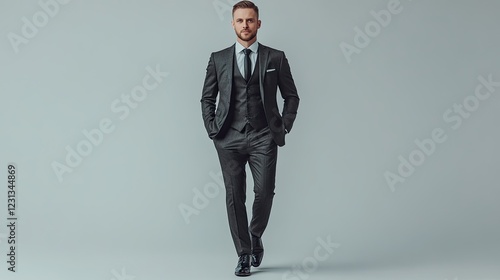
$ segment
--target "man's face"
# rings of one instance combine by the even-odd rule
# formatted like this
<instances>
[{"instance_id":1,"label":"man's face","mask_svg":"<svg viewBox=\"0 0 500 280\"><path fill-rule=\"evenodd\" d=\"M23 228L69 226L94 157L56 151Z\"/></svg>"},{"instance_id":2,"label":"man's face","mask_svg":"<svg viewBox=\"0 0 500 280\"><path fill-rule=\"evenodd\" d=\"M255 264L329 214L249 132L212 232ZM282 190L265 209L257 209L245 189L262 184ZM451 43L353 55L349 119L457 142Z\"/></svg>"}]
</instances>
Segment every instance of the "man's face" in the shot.
<instances>
[{"instance_id":1,"label":"man's face","mask_svg":"<svg viewBox=\"0 0 500 280\"><path fill-rule=\"evenodd\" d=\"M232 23L235 32L239 39L245 42L250 42L255 39L257 34L257 31L260 27L262 21L258 20L256 12L250 8L241 8L234 11Z\"/></svg>"}]
</instances>

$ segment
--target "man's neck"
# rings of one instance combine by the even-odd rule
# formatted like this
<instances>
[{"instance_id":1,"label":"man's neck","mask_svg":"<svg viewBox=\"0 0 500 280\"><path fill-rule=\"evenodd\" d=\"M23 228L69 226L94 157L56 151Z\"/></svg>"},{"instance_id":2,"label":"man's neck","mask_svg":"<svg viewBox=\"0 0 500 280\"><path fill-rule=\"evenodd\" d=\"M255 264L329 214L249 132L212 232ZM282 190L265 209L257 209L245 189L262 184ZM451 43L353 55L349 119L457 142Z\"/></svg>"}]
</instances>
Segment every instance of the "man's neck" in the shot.
<instances>
[{"instance_id":1,"label":"man's neck","mask_svg":"<svg viewBox=\"0 0 500 280\"><path fill-rule=\"evenodd\" d=\"M247 48L251 46L251 45L257 41L257 37L256 37L250 41L244 41L239 38L237 38L237 40L243 47Z\"/></svg>"}]
</instances>

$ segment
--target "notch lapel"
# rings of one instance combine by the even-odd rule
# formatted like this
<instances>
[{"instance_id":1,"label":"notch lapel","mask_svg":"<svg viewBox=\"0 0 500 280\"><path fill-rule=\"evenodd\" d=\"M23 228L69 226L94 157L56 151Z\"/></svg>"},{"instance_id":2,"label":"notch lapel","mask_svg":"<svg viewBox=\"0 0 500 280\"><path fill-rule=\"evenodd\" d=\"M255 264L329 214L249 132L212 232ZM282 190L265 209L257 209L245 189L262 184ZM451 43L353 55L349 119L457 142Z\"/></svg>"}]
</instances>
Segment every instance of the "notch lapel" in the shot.
<instances>
[{"instance_id":1,"label":"notch lapel","mask_svg":"<svg viewBox=\"0 0 500 280\"><path fill-rule=\"evenodd\" d=\"M229 47L224 55L224 60L221 64L220 68L223 74L222 79L223 79L220 84L221 88L220 87L219 92L222 94L226 94L229 100L232 91L234 60L235 45L233 43L233 46Z\"/></svg>"},{"instance_id":2,"label":"notch lapel","mask_svg":"<svg viewBox=\"0 0 500 280\"><path fill-rule=\"evenodd\" d=\"M265 78L268 61L269 55L269 51L267 47L259 43L258 56L259 64L259 80L260 90L262 102L265 102L264 85L264 78Z\"/></svg>"}]
</instances>

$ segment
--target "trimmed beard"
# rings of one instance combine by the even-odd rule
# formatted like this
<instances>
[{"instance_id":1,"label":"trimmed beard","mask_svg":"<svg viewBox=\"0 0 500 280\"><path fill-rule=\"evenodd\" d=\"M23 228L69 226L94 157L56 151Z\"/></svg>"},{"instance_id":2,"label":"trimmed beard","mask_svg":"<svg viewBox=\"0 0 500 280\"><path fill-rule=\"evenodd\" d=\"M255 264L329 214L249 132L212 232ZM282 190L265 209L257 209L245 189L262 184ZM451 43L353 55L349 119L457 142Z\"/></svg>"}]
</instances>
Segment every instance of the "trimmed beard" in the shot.
<instances>
[{"instance_id":1,"label":"trimmed beard","mask_svg":"<svg viewBox=\"0 0 500 280\"><path fill-rule=\"evenodd\" d=\"M257 33L256 32L251 35L248 39L244 39L239 32L236 32L237 37L243 41L247 42L252 40L256 37Z\"/></svg>"}]
</instances>

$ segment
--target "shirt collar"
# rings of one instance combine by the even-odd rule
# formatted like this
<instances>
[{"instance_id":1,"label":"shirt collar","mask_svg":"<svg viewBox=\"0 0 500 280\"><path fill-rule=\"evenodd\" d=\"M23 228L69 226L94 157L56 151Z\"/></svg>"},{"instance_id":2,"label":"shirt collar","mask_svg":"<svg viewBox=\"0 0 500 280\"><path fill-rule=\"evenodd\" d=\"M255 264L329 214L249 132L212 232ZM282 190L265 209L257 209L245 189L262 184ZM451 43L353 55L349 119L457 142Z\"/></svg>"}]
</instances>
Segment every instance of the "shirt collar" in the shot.
<instances>
[{"instance_id":1,"label":"shirt collar","mask_svg":"<svg viewBox=\"0 0 500 280\"><path fill-rule=\"evenodd\" d=\"M252 52L257 53L258 48L259 44L256 40L252 45L249 46L249 48ZM235 51L236 53L240 53L246 47L242 46L239 42L236 42L235 47Z\"/></svg>"}]
</instances>

